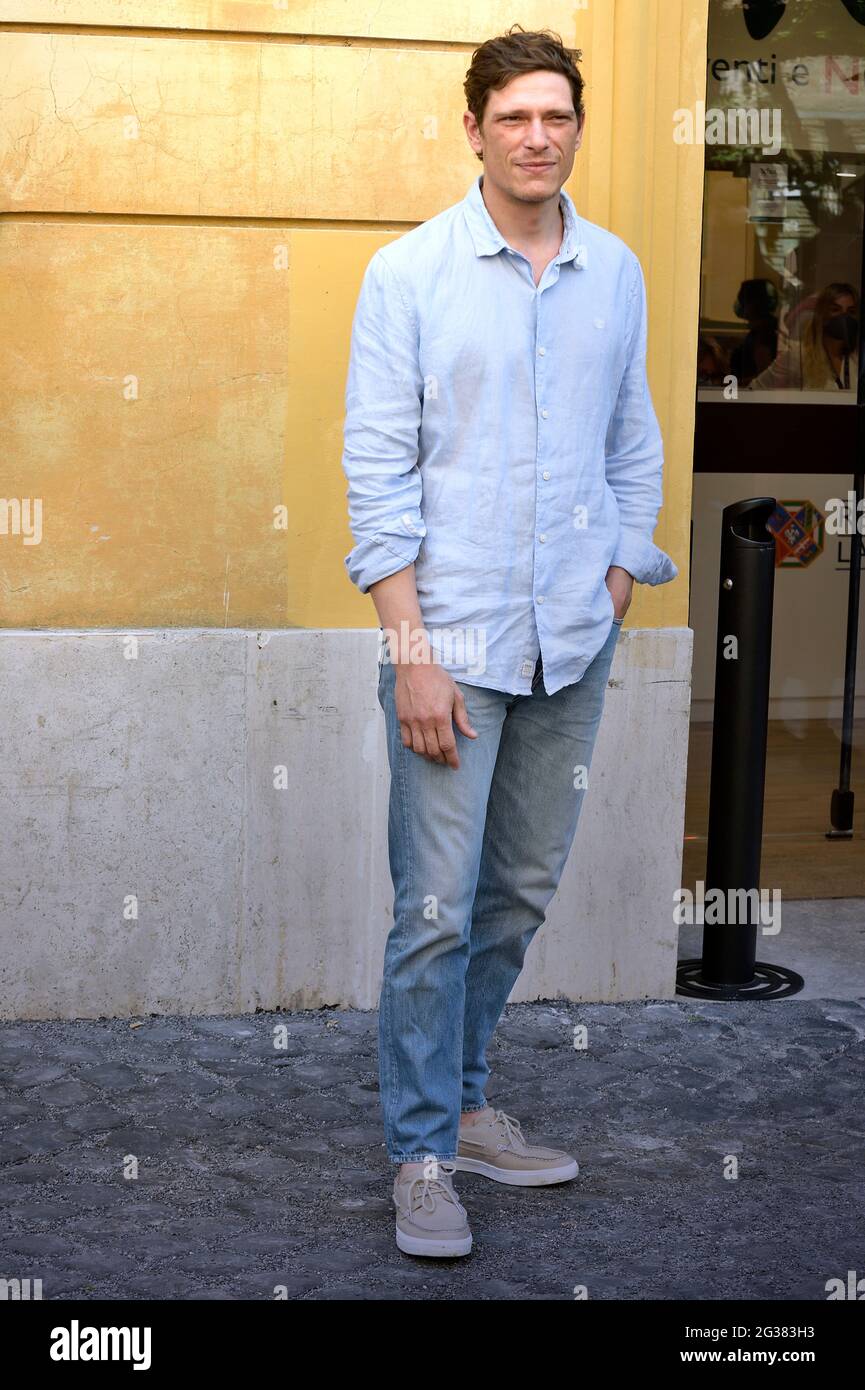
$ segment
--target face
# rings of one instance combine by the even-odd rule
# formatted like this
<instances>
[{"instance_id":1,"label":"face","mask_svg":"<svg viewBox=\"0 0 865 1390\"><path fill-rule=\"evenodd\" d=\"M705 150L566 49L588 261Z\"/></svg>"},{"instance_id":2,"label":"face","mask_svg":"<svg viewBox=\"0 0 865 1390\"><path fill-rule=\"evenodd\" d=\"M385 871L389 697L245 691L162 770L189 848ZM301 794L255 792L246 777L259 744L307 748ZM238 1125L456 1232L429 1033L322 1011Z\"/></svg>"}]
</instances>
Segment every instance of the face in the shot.
<instances>
[{"instance_id":1,"label":"face","mask_svg":"<svg viewBox=\"0 0 865 1390\"><path fill-rule=\"evenodd\" d=\"M835 297L829 310L829 314L839 314L853 311L855 302L852 296L846 293L840 293Z\"/></svg>"},{"instance_id":2,"label":"face","mask_svg":"<svg viewBox=\"0 0 865 1390\"><path fill-rule=\"evenodd\" d=\"M522 202L540 202L557 195L571 173L576 152L580 147L585 121L579 122L574 108L571 87L564 74L541 70L516 76L503 88L489 93L480 129L471 112L464 114L465 129L473 150L483 155L484 183L494 184L504 193Z\"/></svg>"}]
</instances>

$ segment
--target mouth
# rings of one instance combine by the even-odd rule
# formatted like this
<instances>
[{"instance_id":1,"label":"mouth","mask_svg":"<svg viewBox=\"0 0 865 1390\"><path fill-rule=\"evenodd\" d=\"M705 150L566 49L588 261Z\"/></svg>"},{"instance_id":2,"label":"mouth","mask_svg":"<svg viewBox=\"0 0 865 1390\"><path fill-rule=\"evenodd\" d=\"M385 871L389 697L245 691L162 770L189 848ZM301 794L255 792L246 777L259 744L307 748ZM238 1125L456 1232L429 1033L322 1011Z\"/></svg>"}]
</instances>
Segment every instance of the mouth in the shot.
<instances>
[{"instance_id":1,"label":"mouth","mask_svg":"<svg viewBox=\"0 0 865 1390\"><path fill-rule=\"evenodd\" d=\"M554 161L546 161L544 162L522 163L518 166L533 172L541 172L554 167Z\"/></svg>"}]
</instances>

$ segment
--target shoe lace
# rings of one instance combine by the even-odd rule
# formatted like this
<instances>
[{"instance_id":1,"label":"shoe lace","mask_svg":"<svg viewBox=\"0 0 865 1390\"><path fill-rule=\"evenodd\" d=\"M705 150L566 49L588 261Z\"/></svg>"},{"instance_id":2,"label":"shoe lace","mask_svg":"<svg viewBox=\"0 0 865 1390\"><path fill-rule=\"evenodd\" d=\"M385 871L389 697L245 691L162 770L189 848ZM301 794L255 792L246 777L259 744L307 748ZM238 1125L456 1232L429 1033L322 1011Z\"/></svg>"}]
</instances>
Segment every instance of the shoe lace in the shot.
<instances>
[{"instance_id":1,"label":"shoe lace","mask_svg":"<svg viewBox=\"0 0 865 1390\"><path fill-rule=\"evenodd\" d=\"M520 1124L515 1118L508 1115L502 1110L498 1108L495 1112L495 1123L502 1126L506 1137L506 1141L498 1146L500 1150L509 1147L515 1140L521 1143L525 1143Z\"/></svg>"},{"instance_id":2,"label":"shoe lace","mask_svg":"<svg viewBox=\"0 0 865 1390\"><path fill-rule=\"evenodd\" d=\"M448 1184L438 1177L432 1178L420 1175L411 1181L407 1195L409 1211L413 1209L415 1189L420 1185L421 1199L421 1205L429 1212L434 1212L436 1196L441 1197L455 1205L459 1205L455 1194ZM438 1162L438 1172L448 1177L452 1176L456 1169L456 1165L452 1163Z\"/></svg>"}]
</instances>

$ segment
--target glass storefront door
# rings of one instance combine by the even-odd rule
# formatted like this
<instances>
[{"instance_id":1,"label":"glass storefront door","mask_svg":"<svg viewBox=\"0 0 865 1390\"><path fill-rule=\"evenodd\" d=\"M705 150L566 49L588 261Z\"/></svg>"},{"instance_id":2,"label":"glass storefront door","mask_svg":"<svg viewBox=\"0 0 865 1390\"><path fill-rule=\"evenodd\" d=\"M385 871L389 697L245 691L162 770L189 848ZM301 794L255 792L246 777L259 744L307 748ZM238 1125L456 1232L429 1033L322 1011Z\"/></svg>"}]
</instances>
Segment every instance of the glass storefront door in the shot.
<instances>
[{"instance_id":1,"label":"glass storefront door","mask_svg":"<svg viewBox=\"0 0 865 1390\"><path fill-rule=\"evenodd\" d=\"M854 476L865 468L865 440L860 422L865 412L865 365L859 355L865 192L865 0L710 0L705 110L696 114L706 151L693 500L691 622L695 632L690 773L683 882L687 887L703 876L712 719L721 512L728 503L750 497L775 496L776 569L762 882L791 898L865 897L865 610L858 615L858 665L852 734L852 787L858 792L852 837L829 838L831 793L839 784L852 547L865 548L865 506L855 514Z\"/></svg>"}]
</instances>

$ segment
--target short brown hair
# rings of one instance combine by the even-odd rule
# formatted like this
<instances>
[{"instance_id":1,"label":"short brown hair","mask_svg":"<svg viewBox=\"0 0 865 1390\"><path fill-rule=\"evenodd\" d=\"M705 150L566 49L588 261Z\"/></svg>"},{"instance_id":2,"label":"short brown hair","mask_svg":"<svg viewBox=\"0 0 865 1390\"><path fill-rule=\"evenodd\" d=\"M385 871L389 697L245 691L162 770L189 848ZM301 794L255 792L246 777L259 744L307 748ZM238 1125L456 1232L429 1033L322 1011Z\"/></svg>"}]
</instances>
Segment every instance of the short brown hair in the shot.
<instances>
[{"instance_id":1,"label":"short brown hair","mask_svg":"<svg viewBox=\"0 0 865 1390\"><path fill-rule=\"evenodd\" d=\"M584 81L577 65L583 56L580 49L568 50L559 35L548 29L540 31L525 31L520 24L513 24L506 34L487 40L475 50L463 84L467 105L480 127L490 91L500 89L516 76L533 71L548 70L563 74L570 83L574 107L579 120L584 116L583 92Z\"/></svg>"}]
</instances>

